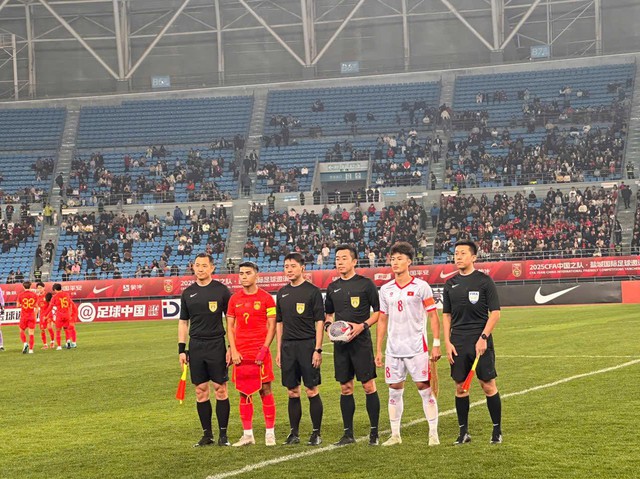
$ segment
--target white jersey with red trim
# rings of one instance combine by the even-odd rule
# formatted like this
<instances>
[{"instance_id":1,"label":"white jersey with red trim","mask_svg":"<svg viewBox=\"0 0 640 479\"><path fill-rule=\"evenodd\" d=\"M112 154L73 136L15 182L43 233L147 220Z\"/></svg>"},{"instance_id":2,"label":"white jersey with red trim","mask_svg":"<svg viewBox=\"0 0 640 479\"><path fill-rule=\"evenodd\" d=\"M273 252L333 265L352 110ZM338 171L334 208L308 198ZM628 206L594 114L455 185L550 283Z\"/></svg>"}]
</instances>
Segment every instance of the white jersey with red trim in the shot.
<instances>
[{"instance_id":1,"label":"white jersey with red trim","mask_svg":"<svg viewBox=\"0 0 640 479\"><path fill-rule=\"evenodd\" d=\"M428 346L426 323L426 312L435 310L436 306L432 289L426 281L418 278L412 278L411 282L401 288L394 279L381 287L379 295L380 301L380 312L388 316L386 354L395 357L411 357L429 350Z\"/></svg>"}]
</instances>

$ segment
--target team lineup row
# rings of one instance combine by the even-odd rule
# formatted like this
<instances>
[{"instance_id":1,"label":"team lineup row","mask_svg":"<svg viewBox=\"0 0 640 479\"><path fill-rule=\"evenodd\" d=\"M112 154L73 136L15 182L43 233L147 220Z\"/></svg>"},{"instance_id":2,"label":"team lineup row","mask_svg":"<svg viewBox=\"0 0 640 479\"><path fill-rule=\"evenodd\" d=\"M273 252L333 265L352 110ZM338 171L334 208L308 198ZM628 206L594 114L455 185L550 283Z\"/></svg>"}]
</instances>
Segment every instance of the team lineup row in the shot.
<instances>
[{"instance_id":1,"label":"team lineup row","mask_svg":"<svg viewBox=\"0 0 640 479\"><path fill-rule=\"evenodd\" d=\"M62 350L61 337L63 330L65 334L65 349L72 349L77 347L76 342L77 337L75 325L78 319L78 309L68 292L63 291L60 283L53 284L51 293L46 291L44 282L36 282L36 290L31 290L33 284L29 281L21 283L24 289L17 295L16 304L20 309L20 320L19 324L20 338L23 344L22 354L33 354L35 343L35 333L36 323L39 323L42 343L42 349L56 348L58 350ZM0 288L0 314L4 314L5 301L3 292ZM0 329L0 351L4 351L4 345L2 332ZM47 342L47 331L50 338L50 346Z\"/></svg>"},{"instance_id":2,"label":"team lineup row","mask_svg":"<svg viewBox=\"0 0 640 479\"><path fill-rule=\"evenodd\" d=\"M380 401L376 386L376 367L382 367L389 390L388 412L391 425L391 436L382 446L401 444L400 425L404 407L404 386L408 373L417 387L429 427L428 443L432 446L440 444L438 433L437 372L433 366L441 357L439 319L431 287L423 280L411 276L409 270L414 257L413 246L399 241L390 249L390 265L395 278L378 291L372 281L356 273L357 253L351 245L339 245L336 250L335 263L339 277L328 286L324 302L319 288L304 279L304 258L298 253L287 254L284 261L284 272L290 283L279 290L275 298L258 287L259 268L253 261L239 264L239 281L242 289L232 295L226 285L212 279L213 261L206 253L199 254L194 263L196 281L182 293L178 335L179 363L184 368L188 364L196 395L196 407L204 435L193 447L213 445L211 383L216 401L216 416L219 429L218 446L229 446L228 429L230 406L227 386L229 365L233 367L231 378L240 396L238 409L244 433L233 447L255 444L253 429L254 394L260 395L265 423L265 445L276 446L275 427L276 407L272 390L274 375L270 346L276 338L275 364L281 369L282 385L287 389L290 432L283 444L300 444L301 400L302 383L309 402L312 432L307 444L315 447L322 443L321 432L323 405L320 393L323 337L326 331L334 343L334 374L341 387L340 404L344 433L335 445L354 444L353 420L355 411L354 379L363 385L370 424L369 445L379 445ZM455 402L460 430L454 445L472 441L468 429L469 398L468 383L475 373L485 394L493 426L491 444L502 443L501 402L496 383L495 355L492 332L500 318L500 305L495 285L491 278L473 268L478 248L472 241L459 241L455 247L455 262L459 272L446 282L443 294L443 338L456 389ZM433 335L432 348L428 347L427 318ZM377 323L375 354L370 328Z\"/></svg>"}]
</instances>

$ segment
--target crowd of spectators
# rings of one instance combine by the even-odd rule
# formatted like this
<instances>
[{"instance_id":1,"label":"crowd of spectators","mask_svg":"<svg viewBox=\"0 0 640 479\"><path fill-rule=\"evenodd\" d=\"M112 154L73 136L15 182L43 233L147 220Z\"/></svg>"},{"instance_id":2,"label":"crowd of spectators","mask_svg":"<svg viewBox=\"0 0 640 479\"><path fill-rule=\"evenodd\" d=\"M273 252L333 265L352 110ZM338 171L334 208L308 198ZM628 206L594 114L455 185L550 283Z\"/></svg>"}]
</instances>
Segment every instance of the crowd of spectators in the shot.
<instances>
[{"instance_id":1,"label":"crowd of spectators","mask_svg":"<svg viewBox=\"0 0 640 479\"><path fill-rule=\"evenodd\" d=\"M40 157L30 166L35 173L37 181L44 180L48 180L53 173L55 163L53 157Z\"/></svg>"},{"instance_id":2,"label":"crowd of spectators","mask_svg":"<svg viewBox=\"0 0 640 479\"><path fill-rule=\"evenodd\" d=\"M64 216L60 226L63 235L75 235L78 239L73 247L64 246L59 257L58 270L62 272L63 280L76 279L94 279L98 277L112 277L116 279L122 277L121 267L123 263L138 263L134 276L139 277L178 275L182 273L188 274L188 270L182 272L175 262L192 255L194 249L203 250L213 255L223 254L225 249L225 240L220 231L230 226L225 207L214 205L209 212L203 206L199 211L189 208L184 212L177 206L172 215L169 211L164 218L151 217L145 209L130 216L125 213L116 214L114 212L90 213L85 212ZM157 244L156 249L163 251L158 258L145 262L138 262L134 255L134 245L141 242L165 243L164 248ZM168 236L165 231L166 226L180 226L173 235Z\"/></svg>"},{"instance_id":3,"label":"crowd of spectators","mask_svg":"<svg viewBox=\"0 0 640 479\"><path fill-rule=\"evenodd\" d=\"M259 257L261 251L270 264L279 264L281 258L290 252L300 252L308 265L315 265L320 268L333 268L331 258L337 244L348 243L354 245L358 252L360 267L374 267L388 264L387 258L390 247L395 241L408 241L414 245L419 252L418 262L427 255L427 240L422 231L426 226L427 215L423 208L416 203L413 198L400 204L383 208L379 212L373 203L366 208L357 207L351 212L337 205L331 207L327 205L318 213L304 209L300 212L293 209L287 212L277 212L271 209L265 214L265 206L253 203L249 218L248 237L243 253L245 257L254 259Z\"/></svg>"},{"instance_id":4,"label":"crowd of spectators","mask_svg":"<svg viewBox=\"0 0 640 479\"><path fill-rule=\"evenodd\" d=\"M299 190L299 179L306 178L309 176L309 168L306 166L292 168L287 171L282 169L274 163L268 163L261 166L257 171L257 178L260 179L266 180L268 186L272 191L281 192L294 192Z\"/></svg>"},{"instance_id":5,"label":"crowd of spectators","mask_svg":"<svg viewBox=\"0 0 640 479\"><path fill-rule=\"evenodd\" d=\"M518 192L511 196L506 193L496 193L492 200L485 194L478 196L461 194L441 197L437 234L435 242L435 254L450 254L456 240L470 238L478 242L480 260L500 260L520 257L524 254L531 259L585 256L600 256L608 254L610 250L618 190L587 187L584 191L574 188L567 192L550 188L544 198L538 199L533 191L527 197Z\"/></svg>"}]
</instances>

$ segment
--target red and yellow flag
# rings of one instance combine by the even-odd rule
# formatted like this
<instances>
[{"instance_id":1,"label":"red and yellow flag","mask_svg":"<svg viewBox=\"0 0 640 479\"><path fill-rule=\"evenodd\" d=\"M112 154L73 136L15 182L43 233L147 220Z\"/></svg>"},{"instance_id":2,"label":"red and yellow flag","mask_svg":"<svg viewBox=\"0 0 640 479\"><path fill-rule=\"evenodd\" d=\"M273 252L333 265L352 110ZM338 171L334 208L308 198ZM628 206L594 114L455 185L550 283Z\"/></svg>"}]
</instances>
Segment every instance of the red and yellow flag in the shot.
<instances>
[{"instance_id":1,"label":"red and yellow flag","mask_svg":"<svg viewBox=\"0 0 640 479\"><path fill-rule=\"evenodd\" d=\"M180 400L180 404L182 404L185 398L186 389L186 385L187 371L188 367L187 364L184 364L182 373L178 386L176 394L176 399Z\"/></svg>"}]
</instances>

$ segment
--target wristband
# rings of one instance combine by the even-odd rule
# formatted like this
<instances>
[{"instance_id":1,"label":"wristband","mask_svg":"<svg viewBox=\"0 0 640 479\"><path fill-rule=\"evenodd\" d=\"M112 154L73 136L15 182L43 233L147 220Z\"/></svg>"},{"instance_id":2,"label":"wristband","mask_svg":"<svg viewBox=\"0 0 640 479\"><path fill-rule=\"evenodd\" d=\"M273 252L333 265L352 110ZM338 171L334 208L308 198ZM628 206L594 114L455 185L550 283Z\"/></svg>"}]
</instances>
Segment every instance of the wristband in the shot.
<instances>
[{"instance_id":1,"label":"wristband","mask_svg":"<svg viewBox=\"0 0 640 479\"><path fill-rule=\"evenodd\" d=\"M434 349L436 347L440 347L441 343L440 344L440 339L438 338L434 338L433 341L433 345Z\"/></svg>"},{"instance_id":2,"label":"wristband","mask_svg":"<svg viewBox=\"0 0 640 479\"><path fill-rule=\"evenodd\" d=\"M187 353L186 352L186 343L178 343L178 350L179 354Z\"/></svg>"},{"instance_id":3,"label":"wristband","mask_svg":"<svg viewBox=\"0 0 640 479\"><path fill-rule=\"evenodd\" d=\"M370 327L370 326L366 321L364 322L363 323L364 329L365 331L369 329Z\"/></svg>"},{"instance_id":4,"label":"wristband","mask_svg":"<svg viewBox=\"0 0 640 479\"><path fill-rule=\"evenodd\" d=\"M324 324L324 331L326 332L328 330L332 323L331 321L325 321Z\"/></svg>"},{"instance_id":5,"label":"wristband","mask_svg":"<svg viewBox=\"0 0 640 479\"><path fill-rule=\"evenodd\" d=\"M258 361L263 362L266 357L269 351L268 347L262 346L259 351L256 357L256 361Z\"/></svg>"}]
</instances>

